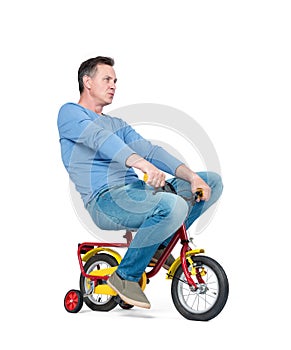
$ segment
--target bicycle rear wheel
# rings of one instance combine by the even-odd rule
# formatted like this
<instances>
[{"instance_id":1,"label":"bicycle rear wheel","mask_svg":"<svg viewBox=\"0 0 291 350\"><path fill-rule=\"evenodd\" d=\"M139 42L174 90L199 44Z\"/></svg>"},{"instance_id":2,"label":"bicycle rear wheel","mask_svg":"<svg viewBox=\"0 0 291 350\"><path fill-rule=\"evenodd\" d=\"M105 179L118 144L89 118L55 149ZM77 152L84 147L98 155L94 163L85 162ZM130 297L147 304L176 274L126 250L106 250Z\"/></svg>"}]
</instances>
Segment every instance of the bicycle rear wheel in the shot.
<instances>
[{"instance_id":1,"label":"bicycle rear wheel","mask_svg":"<svg viewBox=\"0 0 291 350\"><path fill-rule=\"evenodd\" d=\"M221 265L213 259L206 256L194 255L190 257L193 262L189 263L189 259L187 259L188 265L188 269L191 273L192 277L198 288L195 290L188 284L181 265L177 269L173 277L171 288L171 293L173 302L177 310L181 315L190 320L207 321L215 317L221 312L225 305L228 297L229 287L227 276Z\"/></svg>"},{"instance_id":2,"label":"bicycle rear wheel","mask_svg":"<svg viewBox=\"0 0 291 350\"><path fill-rule=\"evenodd\" d=\"M97 311L109 311L116 307L117 303L113 295L97 294L93 293L83 298L85 303L91 310ZM88 260L84 266L84 269L87 274L89 274L95 270L100 270L104 268L108 268L119 265L116 260L113 256L104 253L100 253L93 256ZM82 294L86 294L90 288L89 279L85 278L81 273L80 278L80 289ZM106 284L106 281L101 280L97 283L102 284Z\"/></svg>"}]
</instances>

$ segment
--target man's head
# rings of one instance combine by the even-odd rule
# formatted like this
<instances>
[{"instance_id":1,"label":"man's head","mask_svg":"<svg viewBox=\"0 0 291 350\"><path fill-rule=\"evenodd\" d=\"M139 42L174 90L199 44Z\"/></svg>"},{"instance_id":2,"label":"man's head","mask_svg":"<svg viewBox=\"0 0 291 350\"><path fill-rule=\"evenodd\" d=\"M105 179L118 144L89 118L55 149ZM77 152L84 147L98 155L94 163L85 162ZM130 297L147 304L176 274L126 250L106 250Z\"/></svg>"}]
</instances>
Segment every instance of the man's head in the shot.
<instances>
[{"instance_id":1,"label":"man's head","mask_svg":"<svg viewBox=\"0 0 291 350\"><path fill-rule=\"evenodd\" d=\"M113 99L116 87L116 81L117 81L114 69L113 70L114 63L114 59L109 57L97 56L97 57L89 59L81 64L79 68L78 73L79 90L82 98L87 101L89 100L93 101L98 105L103 106L107 105L111 103Z\"/></svg>"},{"instance_id":2,"label":"man's head","mask_svg":"<svg viewBox=\"0 0 291 350\"><path fill-rule=\"evenodd\" d=\"M95 74L98 68L98 65L107 65L113 67L114 65L114 59L109 57L99 56L97 56L97 57L89 59L83 62L80 66L78 72L78 79L80 95L83 92L84 88L84 84L83 80L84 76L94 77Z\"/></svg>"}]
</instances>

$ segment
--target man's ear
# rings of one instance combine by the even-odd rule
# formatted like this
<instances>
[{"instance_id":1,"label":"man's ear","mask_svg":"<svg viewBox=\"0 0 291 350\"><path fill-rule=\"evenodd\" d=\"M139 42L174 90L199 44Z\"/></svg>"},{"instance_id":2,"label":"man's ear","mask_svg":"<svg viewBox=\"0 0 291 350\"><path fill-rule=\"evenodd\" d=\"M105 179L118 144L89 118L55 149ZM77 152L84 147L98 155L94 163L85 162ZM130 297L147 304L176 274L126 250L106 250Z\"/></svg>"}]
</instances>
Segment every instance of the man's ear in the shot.
<instances>
[{"instance_id":1,"label":"man's ear","mask_svg":"<svg viewBox=\"0 0 291 350\"><path fill-rule=\"evenodd\" d=\"M92 80L91 79L88 75L84 75L83 78L83 83L84 87L88 88L86 89L91 89L91 84Z\"/></svg>"}]
</instances>

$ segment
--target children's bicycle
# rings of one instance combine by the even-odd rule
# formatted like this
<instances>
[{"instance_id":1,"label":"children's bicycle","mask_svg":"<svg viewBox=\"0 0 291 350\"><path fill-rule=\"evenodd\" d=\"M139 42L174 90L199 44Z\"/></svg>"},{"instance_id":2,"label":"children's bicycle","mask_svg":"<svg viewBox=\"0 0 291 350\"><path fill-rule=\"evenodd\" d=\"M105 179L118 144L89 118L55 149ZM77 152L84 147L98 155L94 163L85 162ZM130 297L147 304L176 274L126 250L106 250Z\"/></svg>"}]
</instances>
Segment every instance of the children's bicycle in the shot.
<instances>
[{"instance_id":1,"label":"children's bicycle","mask_svg":"<svg viewBox=\"0 0 291 350\"><path fill-rule=\"evenodd\" d=\"M158 260L154 265L150 265L143 274L139 282L143 291L150 280L159 272L170 254L179 241L182 245L179 257L175 260L166 273L166 279L171 280L171 292L172 300L178 312L188 320L207 321L217 316L223 309L228 298L229 286L227 275L221 265L213 258L203 255L205 249L191 249L191 241L188 237L184 223L176 232ZM122 258L120 254L112 248L128 248L133 238L132 231L126 231L124 237L127 242L113 243L84 242L78 245L77 253L81 272L80 277L80 290L74 289L67 292L64 299L64 307L70 313L76 313L80 311L84 302L91 309L95 311L110 311L118 305L124 309L131 309L134 305L126 304L106 282L109 277L117 268ZM202 192L197 191L191 200L194 204ZM169 189L173 192L173 188Z\"/></svg>"}]
</instances>

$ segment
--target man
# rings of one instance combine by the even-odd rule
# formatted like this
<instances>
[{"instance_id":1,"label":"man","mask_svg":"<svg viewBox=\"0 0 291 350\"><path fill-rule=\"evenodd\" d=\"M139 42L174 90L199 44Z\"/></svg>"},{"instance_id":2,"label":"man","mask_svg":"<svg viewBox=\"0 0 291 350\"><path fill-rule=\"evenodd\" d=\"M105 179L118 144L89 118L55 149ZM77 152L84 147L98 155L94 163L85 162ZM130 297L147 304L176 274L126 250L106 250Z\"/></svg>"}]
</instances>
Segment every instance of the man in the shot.
<instances>
[{"instance_id":1,"label":"man","mask_svg":"<svg viewBox=\"0 0 291 350\"><path fill-rule=\"evenodd\" d=\"M103 114L103 108L112 103L115 93L117 80L114 68L114 59L107 57L98 56L82 63L78 72L80 96L78 103L66 103L59 111L58 121L62 158L64 164L71 178L82 197L85 206L97 226L106 230L132 229L137 231L133 240L115 273L106 281L126 303L150 309L150 303L138 283L145 269L151 261L155 262L178 228L185 222L187 228L220 197L222 190L222 183L219 175L212 172L204 172L196 173L161 147L152 144L141 136L123 120ZM179 195L189 196L199 188L203 190L203 196L193 207ZM169 180L178 194L153 190L165 186L165 173L175 176ZM148 175L146 183L139 179L134 169L137 169ZM171 255L165 263L168 269L174 259Z\"/></svg>"}]
</instances>

